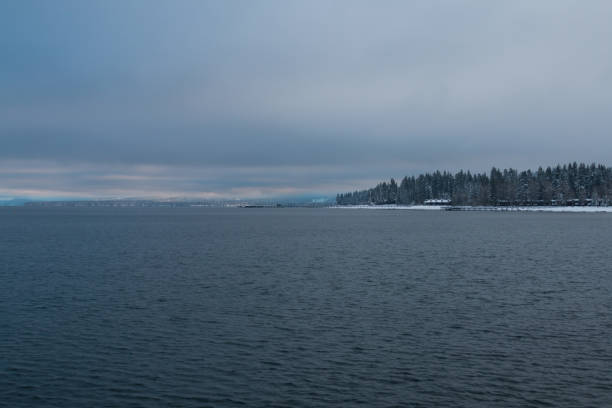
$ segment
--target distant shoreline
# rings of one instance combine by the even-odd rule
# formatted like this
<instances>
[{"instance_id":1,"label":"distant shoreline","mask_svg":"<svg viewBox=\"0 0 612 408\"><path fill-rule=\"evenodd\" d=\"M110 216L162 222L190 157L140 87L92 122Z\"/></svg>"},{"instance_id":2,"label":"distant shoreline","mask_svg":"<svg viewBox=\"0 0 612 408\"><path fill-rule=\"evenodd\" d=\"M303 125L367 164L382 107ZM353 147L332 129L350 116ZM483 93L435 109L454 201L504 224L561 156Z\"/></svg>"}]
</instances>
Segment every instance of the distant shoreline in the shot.
<instances>
[{"instance_id":1,"label":"distant shoreline","mask_svg":"<svg viewBox=\"0 0 612 408\"><path fill-rule=\"evenodd\" d=\"M329 208L342 209L360 209L383 210L404 210L455 211L476 211L499 212L542 212L565 213L612 213L612 206L527 206L447 206L425 205L337 205Z\"/></svg>"}]
</instances>

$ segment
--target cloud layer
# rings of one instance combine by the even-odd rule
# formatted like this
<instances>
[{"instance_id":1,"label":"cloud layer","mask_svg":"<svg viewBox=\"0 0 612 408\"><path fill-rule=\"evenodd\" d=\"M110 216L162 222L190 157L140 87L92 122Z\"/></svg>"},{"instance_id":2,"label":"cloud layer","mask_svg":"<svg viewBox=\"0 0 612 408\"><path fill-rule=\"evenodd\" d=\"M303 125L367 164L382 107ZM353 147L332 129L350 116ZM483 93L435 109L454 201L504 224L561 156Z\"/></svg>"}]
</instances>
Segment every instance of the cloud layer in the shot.
<instances>
[{"instance_id":1,"label":"cloud layer","mask_svg":"<svg viewBox=\"0 0 612 408\"><path fill-rule=\"evenodd\" d=\"M612 36L612 4L602 1L489 2L319 1L214 1L107 1L61 2L11 1L0 4L0 49L5 57L0 68L0 195L63 196L142 196L245 197L311 193L324 194L364 187L375 180L439 168L484 170L493 165L530 167L572 160L606 162L612 147L612 50L607 43Z\"/></svg>"}]
</instances>

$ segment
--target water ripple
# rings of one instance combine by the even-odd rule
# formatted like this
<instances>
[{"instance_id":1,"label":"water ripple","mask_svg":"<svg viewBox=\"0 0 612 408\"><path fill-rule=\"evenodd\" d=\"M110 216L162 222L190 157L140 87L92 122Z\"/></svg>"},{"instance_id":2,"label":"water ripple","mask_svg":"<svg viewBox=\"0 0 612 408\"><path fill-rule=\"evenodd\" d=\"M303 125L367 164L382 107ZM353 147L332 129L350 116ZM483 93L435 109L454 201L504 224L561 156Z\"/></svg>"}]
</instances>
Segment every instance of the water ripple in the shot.
<instances>
[{"instance_id":1,"label":"water ripple","mask_svg":"<svg viewBox=\"0 0 612 408\"><path fill-rule=\"evenodd\" d=\"M121 209L23 209L0 210L0 404L12 407L169 407L303 407L358 406L541 407L612 406L612 280L609 244L612 222L602 214L439 213L305 210Z\"/></svg>"}]
</instances>

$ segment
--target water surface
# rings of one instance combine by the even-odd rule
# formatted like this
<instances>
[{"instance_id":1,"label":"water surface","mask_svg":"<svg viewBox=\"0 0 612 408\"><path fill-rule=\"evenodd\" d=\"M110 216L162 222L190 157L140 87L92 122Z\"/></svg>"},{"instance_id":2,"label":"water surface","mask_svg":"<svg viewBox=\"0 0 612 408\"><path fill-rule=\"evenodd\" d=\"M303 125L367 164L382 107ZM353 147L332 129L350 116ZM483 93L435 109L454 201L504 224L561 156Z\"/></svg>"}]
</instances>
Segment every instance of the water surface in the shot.
<instances>
[{"instance_id":1,"label":"water surface","mask_svg":"<svg viewBox=\"0 0 612 408\"><path fill-rule=\"evenodd\" d=\"M610 252L612 216L604 214L476 213L318 209L90 209L0 208L0 404L9 407L156 407L319 406L323 407L460 406L612 406L612 256Z\"/></svg>"}]
</instances>

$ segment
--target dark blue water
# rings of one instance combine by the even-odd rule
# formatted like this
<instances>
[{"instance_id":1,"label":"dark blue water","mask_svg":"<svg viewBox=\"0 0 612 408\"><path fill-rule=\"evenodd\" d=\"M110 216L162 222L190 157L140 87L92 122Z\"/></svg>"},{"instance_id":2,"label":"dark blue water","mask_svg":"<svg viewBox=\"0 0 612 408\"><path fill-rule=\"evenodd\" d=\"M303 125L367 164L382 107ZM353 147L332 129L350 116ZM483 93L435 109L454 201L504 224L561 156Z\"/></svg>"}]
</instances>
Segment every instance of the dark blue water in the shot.
<instances>
[{"instance_id":1,"label":"dark blue water","mask_svg":"<svg viewBox=\"0 0 612 408\"><path fill-rule=\"evenodd\" d=\"M62 209L4 208L0 210L0 405L10 407L120 407L351 406L380 407L403 406L543 406L612 406L612 216L604 214L474 213L305 209Z\"/></svg>"}]
</instances>

